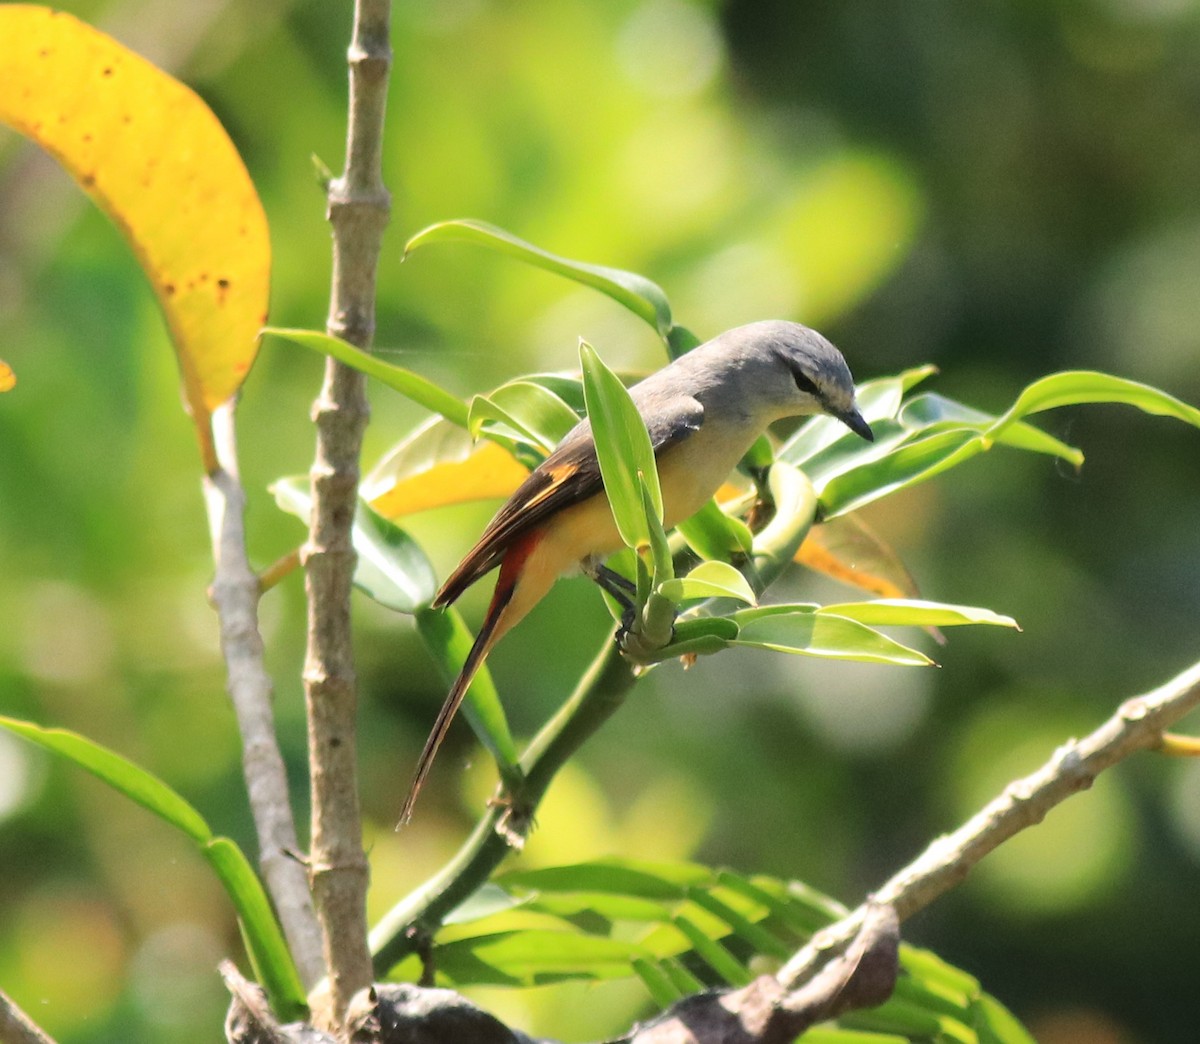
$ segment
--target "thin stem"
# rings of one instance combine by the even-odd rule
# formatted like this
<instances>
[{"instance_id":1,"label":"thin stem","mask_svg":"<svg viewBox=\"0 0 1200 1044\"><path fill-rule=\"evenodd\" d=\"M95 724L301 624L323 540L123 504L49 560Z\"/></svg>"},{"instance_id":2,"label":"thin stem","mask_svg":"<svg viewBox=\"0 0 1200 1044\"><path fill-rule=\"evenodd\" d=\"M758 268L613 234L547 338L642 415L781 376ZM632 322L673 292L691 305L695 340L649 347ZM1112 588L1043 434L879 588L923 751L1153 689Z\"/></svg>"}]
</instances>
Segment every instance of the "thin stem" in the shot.
<instances>
[{"instance_id":1,"label":"thin stem","mask_svg":"<svg viewBox=\"0 0 1200 1044\"><path fill-rule=\"evenodd\" d=\"M415 952L440 925L445 916L482 885L511 849L510 836L504 825L511 813L508 807L492 807L480 821L457 853L436 876L392 909L371 935L376 967L381 975L409 953ZM533 740L521 762L527 773L517 793L511 796L513 804L531 816L559 769L619 707L636 679L632 668L621 656L614 639L610 638L569 699Z\"/></svg>"},{"instance_id":2,"label":"thin stem","mask_svg":"<svg viewBox=\"0 0 1200 1044\"><path fill-rule=\"evenodd\" d=\"M272 682L264 663L264 648L258 625L259 584L248 560L244 519L246 498L239 475L233 402L218 408L212 416L213 443L217 468L205 478L204 487L216 573L210 595L219 619L221 647L227 670L227 688L236 714L243 751L243 770L258 840L260 866L303 983L309 990L325 975L320 936L304 866L296 857L299 846L291 807L285 766L277 741L272 703Z\"/></svg>"},{"instance_id":3,"label":"thin stem","mask_svg":"<svg viewBox=\"0 0 1200 1044\"><path fill-rule=\"evenodd\" d=\"M1099 774L1137 751L1159 748L1164 731L1200 704L1200 662L1157 689L1125 702L1111 718L1084 739L1065 744L1035 773L1009 784L1002 793L957 830L934 841L917 859L897 873L872 895L872 903L892 905L902 922L962 881L974 865L1013 835L1042 821L1051 809L1073 794L1090 786ZM837 953L854 937L868 910L866 904L821 932L780 971L778 979L788 987L804 979L831 953Z\"/></svg>"},{"instance_id":4,"label":"thin stem","mask_svg":"<svg viewBox=\"0 0 1200 1044\"><path fill-rule=\"evenodd\" d=\"M351 540L362 437L369 414L362 375L330 359L313 413L318 436L312 472L312 511L309 539L302 551L308 601L308 647L304 674L308 712L312 803L312 883L329 971L328 1022L341 1025L350 997L373 982L364 908L369 871L363 850L356 767L356 688L350 622L350 593L356 558ZM357 0L348 59L350 75L346 161L343 175L328 185L328 215L333 229L333 275L327 331L365 350L370 347L374 331L376 270L391 201L381 179L383 121L391 56L389 41L390 3L386 0Z\"/></svg>"}]
</instances>

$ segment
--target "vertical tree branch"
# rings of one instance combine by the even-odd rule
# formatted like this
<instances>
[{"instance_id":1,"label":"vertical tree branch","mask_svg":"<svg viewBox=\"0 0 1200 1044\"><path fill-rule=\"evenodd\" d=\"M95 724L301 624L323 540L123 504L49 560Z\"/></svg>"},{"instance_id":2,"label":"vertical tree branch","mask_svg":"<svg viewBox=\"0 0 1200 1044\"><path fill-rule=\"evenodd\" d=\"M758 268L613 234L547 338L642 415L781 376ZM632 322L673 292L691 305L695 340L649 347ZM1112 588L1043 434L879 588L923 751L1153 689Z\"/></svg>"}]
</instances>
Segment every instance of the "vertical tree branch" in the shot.
<instances>
[{"instance_id":1,"label":"vertical tree branch","mask_svg":"<svg viewBox=\"0 0 1200 1044\"><path fill-rule=\"evenodd\" d=\"M228 690L237 718L243 751L243 770L258 840L260 866L303 983L310 990L324 975L320 936L304 867L295 856L298 846L284 763L277 742L272 704L272 683L263 662L263 644L258 626L259 582L248 561L244 528L245 494L239 478L233 402L214 411L212 426L217 469L205 477L204 486L215 568L211 598L218 615L222 653L226 662Z\"/></svg>"},{"instance_id":2,"label":"vertical tree branch","mask_svg":"<svg viewBox=\"0 0 1200 1044\"><path fill-rule=\"evenodd\" d=\"M303 551L308 602L308 645L304 675L308 710L312 803L312 885L323 936L325 960L329 971L329 1020L338 1026L353 993L373 982L364 907L369 872L362 846L356 770L356 689L350 625L350 595L356 557L351 542L362 436L369 414L363 376L330 359L313 413L317 431L316 452L312 472L312 513L309 539ZM360 347L369 349L374 331L376 268L391 201L381 179L382 129L391 56L389 41L390 0L355 0L353 36L348 56L350 74L347 146L344 174L329 184L328 213L333 233L333 277L327 331Z\"/></svg>"}]
</instances>

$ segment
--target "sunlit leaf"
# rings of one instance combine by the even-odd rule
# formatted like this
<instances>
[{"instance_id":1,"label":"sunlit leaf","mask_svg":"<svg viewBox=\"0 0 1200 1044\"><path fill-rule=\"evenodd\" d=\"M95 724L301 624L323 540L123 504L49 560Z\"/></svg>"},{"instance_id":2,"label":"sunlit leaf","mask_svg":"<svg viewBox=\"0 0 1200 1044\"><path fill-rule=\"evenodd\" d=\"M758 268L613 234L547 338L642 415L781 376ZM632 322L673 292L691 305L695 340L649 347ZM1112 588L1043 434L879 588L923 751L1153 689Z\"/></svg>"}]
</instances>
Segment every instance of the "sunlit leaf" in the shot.
<instances>
[{"instance_id":1,"label":"sunlit leaf","mask_svg":"<svg viewBox=\"0 0 1200 1044\"><path fill-rule=\"evenodd\" d=\"M304 992L287 945L261 883L241 849L226 837L214 837L204 845L203 851L231 898L237 911L244 940L258 979L271 997L281 1004L274 1010L285 1019L299 1018L307 1011Z\"/></svg>"},{"instance_id":2,"label":"sunlit leaf","mask_svg":"<svg viewBox=\"0 0 1200 1044\"><path fill-rule=\"evenodd\" d=\"M512 423L538 443L544 452L551 451L579 421L580 417L563 399L541 382L529 380L516 380L501 386L485 397L479 396L472 403L471 430L473 435L479 433L475 422L476 408L475 403L483 399L494 408L499 419Z\"/></svg>"},{"instance_id":3,"label":"sunlit leaf","mask_svg":"<svg viewBox=\"0 0 1200 1044\"><path fill-rule=\"evenodd\" d=\"M1015 620L987 609L908 599L880 599L864 602L835 604L822 606L817 613L844 617L871 626L895 626L946 627L966 625L987 625L1019 628Z\"/></svg>"},{"instance_id":4,"label":"sunlit leaf","mask_svg":"<svg viewBox=\"0 0 1200 1044\"><path fill-rule=\"evenodd\" d=\"M904 428L916 432L940 425L968 425L982 432L991 428L997 421L996 417L935 393L926 393L907 400L898 418ZM1070 446L1038 428L1020 421L1014 421L993 437L997 443L1024 450L1058 457L1077 467L1083 463L1083 454L1076 448Z\"/></svg>"},{"instance_id":5,"label":"sunlit leaf","mask_svg":"<svg viewBox=\"0 0 1200 1044\"><path fill-rule=\"evenodd\" d=\"M828 481L819 490L824 517L828 518L860 508L885 496L930 478L982 452L985 447L983 436L970 429L957 429L928 436L888 450L883 457L847 471Z\"/></svg>"},{"instance_id":6,"label":"sunlit leaf","mask_svg":"<svg viewBox=\"0 0 1200 1044\"><path fill-rule=\"evenodd\" d=\"M438 585L432 566L418 544L402 530L364 503L359 503L352 532L353 545L358 555L353 583L371 598L396 611L411 614L431 602ZM272 484L271 491L281 509L308 523L311 509L311 493L307 478L294 477L279 480Z\"/></svg>"},{"instance_id":7,"label":"sunlit leaf","mask_svg":"<svg viewBox=\"0 0 1200 1044\"><path fill-rule=\"evenodd\" d=\"M389 363L338 338L320 331L272 327L265 327L261 333L278 337L339 361L350 367L376 379L418 404L464 428L468 422L468 407L464 402L423 376L403 367Z\"/></svg>"},{"instance_id":8,"label":"sunlit leaf","mask_svg":"<svg viewBox=\"0 0 1200 1044\"><path fill-rule=\"evenodd\" d=\"M645 277L629 272L567 259L544 250L496 226L474 219L457 219L432 225L415 234L406 244L405 257L424 245L440 242L468 242L503 253L540 268L601 291L630 310L652 326L666 340L669 336L673 326L669 303L663 290Z\"/></svg>"},{"instance_id":9,"label":"sunlit leaf","mask_svg":"<svg viewBox=\"0 0 1200 1044\"><path fill-rule=\"evenodd\" d=\"M133 249L163 309L179 361L187 402L206 446L208 413L238 390L256 355L256 333L266 320L270 259L267 219L242 161L214 114L194 92L109 37L65 13L30 5L0 5L0 118L53 154L115 223Z\"/></svg>"},{"instance_id":10,"label":"sunlit leaf","mask_svg":"<svg viewBox=\"0 0 1200 1044\"><path fill-rule=\"evenodd\" d=\"M1200 428L1200 410L1156 388L1134 381L1094 371L1068 371L1051 375L1034 382L1022 391L1010 409L1003 414L988 431L989 437L996 439L1009 427L1025 416L1056 407L1089 403L1109 403L1130 405L1150 414L1173 417Z\"/></svg>"},{"instance_id":11,"label":"sunlit leaf","mask_svg":"<svg viewBox=\"0 0 1200 1044\"><path fill-rule=\"evenodd\" d=\"M927 666L933 662L926 656L854 620L829 614L819 614L812 607L775 607L761 609L742 610L734 614L740 628L739 638L731 644L817 657L912 666ZM779 611L785 608L791 608L796 611Z\"/></svg>"},{"instance_id":12,"label":"sunlit leaf","mask_svg":"<svg viewBox=\"0 0 1200 1044\"><path fill-rule=\"evenodd\" d=\"M652 445L644 423L626 388L586 342L580 342L580 355L586 404L605 488L619 532L626 545L635 548L649 545L651 536L643 507L638 475L643 475L657 520L662 520L662 499Z\"/></svg>"},{"instance_id":13,"label":"sunlit leaf","mask_svg":"<svg viewBox=\"0 0 1200 1044\"><path fill-rule=\"evenodd\" d=\"M63 757L91 773L197 842L203 844L211 840L213 835L209 826L193 806L157 777L120 755L76 733L63 729L47 728L9 717L0 717L0 726L49 751Z\"/></svg>"},{"instance_id":14,"label":"sunlit leaf","mask_svg":"<svg viewBox=\"0 0 1200 1044\"><path fill-rule=\"evenodd\" d=\"M528 469L513 458L507 450L489 441L474 443L466 430L443 419L435 419L428 422L383 457L362 480L361 495L382 516L393 519L434 508L480 500L504 498L512 494L528 474Z\"/></svg>"},{"instance_id":15,"label":"sunlit leaf","mask_svg":"<svg viewBox=\"0 0 1200 1044\"><path fill-rule=\"evenodd\" d=\"M239 848L230 840L215 836L199 812L165 782L121 755L69 730L45 728L9 717L0 717L0 726L84 769L188 836L217 873L236 910L249 953L276 1012L288 1018L299 1017L305 1010L305 997L292 959L259 881Z\"/></svg>"},{"instance_id":16,"label":"sunlit leaf","mask_svg":"<svg viewBox=\"0 0 1200 1044\"><path fill-rule=\"evenodd\" d=\"M646 958L651 956L638 945L619 939L586 935L572 931L535 930L500 933L450 942L437 948L437 969L453 981L503 985L533 985L576 978L599 979L620 978L629 974L632 961L639 957Z\"/></svg>"},{"instance_id":17,"label":"sunlit leaf","mask_svg":"<svg viewBox=\"0 0 1200 1044\"><path fill-rule=\"evenodd\" d=\"M677 604L690 600L723 597L733 598L753 605L756 599L753 591L743 575L736 569L726 563L716 560L703 562L694 568L686 577L673 579L661 585L659 589L662 594Z\"/></svg>"}]
</instances>

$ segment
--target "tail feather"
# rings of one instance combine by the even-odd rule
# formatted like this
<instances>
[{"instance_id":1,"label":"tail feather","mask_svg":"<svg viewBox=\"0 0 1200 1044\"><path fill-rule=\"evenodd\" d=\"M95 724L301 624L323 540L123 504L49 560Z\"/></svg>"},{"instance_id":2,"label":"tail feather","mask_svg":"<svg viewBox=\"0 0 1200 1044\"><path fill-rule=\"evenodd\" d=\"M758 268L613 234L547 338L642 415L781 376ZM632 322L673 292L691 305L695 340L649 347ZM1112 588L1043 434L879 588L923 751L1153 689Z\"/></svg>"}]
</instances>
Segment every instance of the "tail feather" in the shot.
<instances>
[{"instance_id":1,"label":"tail feather","mask_svg":"<svg viewBox=\"0 0 1200 1044\"><path fill-rule=\"evenodd\" d=\"M504 592L498 587L484 621L459 673L440 710L422 751L402 809L398 826L403 826L410 820L417 797L428 775L435 757L475 675L497 638L496 629L504 610L512 596L512 587Z\"/></svg>"}]
</instances>

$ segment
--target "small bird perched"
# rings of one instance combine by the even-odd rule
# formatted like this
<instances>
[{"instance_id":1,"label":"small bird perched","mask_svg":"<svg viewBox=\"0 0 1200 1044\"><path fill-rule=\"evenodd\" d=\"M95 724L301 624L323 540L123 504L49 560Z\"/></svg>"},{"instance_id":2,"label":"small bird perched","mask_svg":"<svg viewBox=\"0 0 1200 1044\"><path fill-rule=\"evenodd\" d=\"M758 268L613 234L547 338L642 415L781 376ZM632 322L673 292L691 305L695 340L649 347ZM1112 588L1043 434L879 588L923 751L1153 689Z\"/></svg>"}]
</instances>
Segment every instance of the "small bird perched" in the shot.
<instances>
[{"instance_id":1,"label":"small bird perched","mask_svg":"<svg viewBox=\"0 0 1200 1044\"><path fill-rule=\"evenodd\" d=\"M685 520L706 504L768 424L786 417L826 413L842 421L857 435L873 442L873 433L856 406L853 379L842 355L821 333L787 321L762 321L732 329L690 351L634 386L630 393L649 432L660 480L665 530ZM474 675L494 644L541 600L560 576L580 568L608 587L614 575L600 571L601 559L624 546L605 494L590 423L585 419L573 428L502 506L473 548L445 582L432 603L435 608L451 604L472 584L498 565L501 573L480 631L442 707L421 756L399 821L406 822L438 749Z\"/></svg>"}]
</instances>

